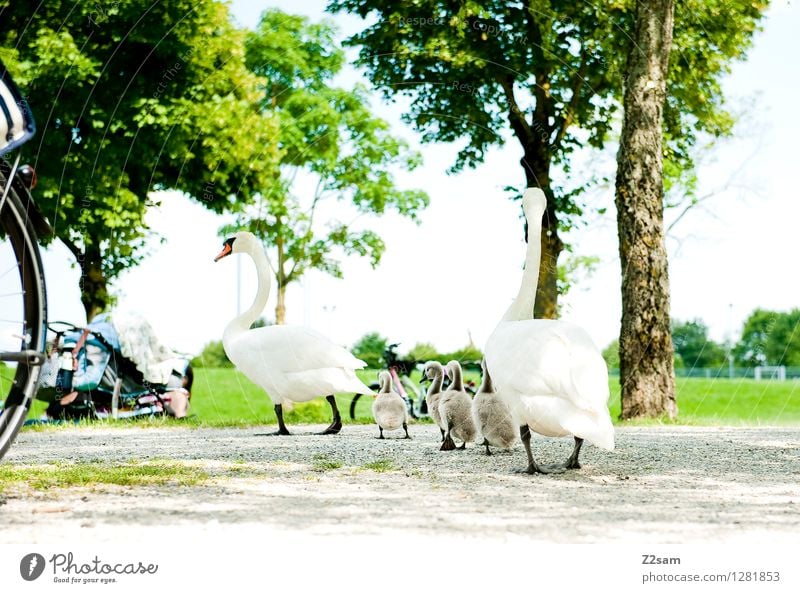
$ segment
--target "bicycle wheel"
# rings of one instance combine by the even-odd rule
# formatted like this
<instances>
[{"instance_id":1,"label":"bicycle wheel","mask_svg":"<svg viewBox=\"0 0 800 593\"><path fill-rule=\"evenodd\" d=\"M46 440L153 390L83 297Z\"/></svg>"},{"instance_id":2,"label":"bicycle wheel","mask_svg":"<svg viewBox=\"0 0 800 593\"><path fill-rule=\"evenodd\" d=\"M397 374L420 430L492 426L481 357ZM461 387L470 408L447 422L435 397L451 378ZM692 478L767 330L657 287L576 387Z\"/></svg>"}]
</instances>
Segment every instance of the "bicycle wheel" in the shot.
<instances>
[{"instance_id":1,"label":"bicycle wheel","mask_svg":"<svg viewBox=\"0 0 800 593\"><path fill-rule=\"evenodd\" d=\"M36 233L28 214L29 196L23 201L17 191L27 191L11 181L11 186L0 210L0 460L11 445L25 419L37 389L46 338L46 302L44 277ZM0 171L0 199L6 186L4 171Z\"/></svg>"}]
</instances>

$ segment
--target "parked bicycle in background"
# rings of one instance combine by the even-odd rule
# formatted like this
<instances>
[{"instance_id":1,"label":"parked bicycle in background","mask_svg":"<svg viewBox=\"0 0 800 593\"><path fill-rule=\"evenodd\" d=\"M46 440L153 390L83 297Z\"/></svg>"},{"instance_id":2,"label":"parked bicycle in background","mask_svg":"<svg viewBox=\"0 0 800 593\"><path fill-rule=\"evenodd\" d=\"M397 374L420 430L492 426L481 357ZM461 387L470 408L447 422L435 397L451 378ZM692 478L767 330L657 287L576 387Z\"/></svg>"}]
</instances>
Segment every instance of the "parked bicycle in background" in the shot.
<instances>
[{"instance_id":1,"label":"parked bicycle in background","mask_svg":"<svg viewBox=\"0 0 800 593\"><path fill-rule=\"evenodd\" d=\"M32 167L20 163L20 153L17 149L35 134L35 123L28 105L12 80L4 65L0 62L0 185L0 459L8 450L25 420L37 390L41 366L44 362L47 317L45 283L37 236L51 232L49 226L34 204L30 191L35 184L36 176Z\"/></svg>"}]
</instances>

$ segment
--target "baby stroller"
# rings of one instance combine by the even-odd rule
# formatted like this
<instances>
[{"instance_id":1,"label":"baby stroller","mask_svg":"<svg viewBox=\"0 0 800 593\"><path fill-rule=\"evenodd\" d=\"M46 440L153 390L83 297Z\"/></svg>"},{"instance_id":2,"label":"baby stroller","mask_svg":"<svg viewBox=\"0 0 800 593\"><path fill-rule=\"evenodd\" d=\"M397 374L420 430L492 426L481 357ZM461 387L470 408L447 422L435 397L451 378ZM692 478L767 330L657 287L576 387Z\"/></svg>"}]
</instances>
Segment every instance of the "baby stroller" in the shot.
<instances>
[{"instance_id":1,"label":"baby stroller","mask_svg":"<svg viewBox=\"0 0 800 593\"><path fill-rule=\"evenodd\" d=\"M121 321L106 314L98 316L84 328L65 322L53 322L47 326L56 336L49 344L49 357L42 369L37 399L49 402L46 413L48 419L115 418L162 415L185 417L188 407L193 379L189 358L177 355L159 345L149 324L141 318L121 317ZM154 352L162 356L153 359Z\"/></svg>"}]
</instances>

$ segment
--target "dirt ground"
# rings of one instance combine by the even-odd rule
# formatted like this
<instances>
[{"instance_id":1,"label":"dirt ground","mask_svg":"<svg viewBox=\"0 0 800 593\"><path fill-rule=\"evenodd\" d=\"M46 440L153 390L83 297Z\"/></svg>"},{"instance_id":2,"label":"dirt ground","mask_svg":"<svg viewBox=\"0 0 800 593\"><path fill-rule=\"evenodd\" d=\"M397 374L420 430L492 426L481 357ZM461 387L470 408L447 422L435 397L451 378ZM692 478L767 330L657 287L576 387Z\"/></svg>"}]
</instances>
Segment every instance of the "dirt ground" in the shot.
<instances>
[{"instance_id":1,"label":"dirt ground","mask_svg":"<svg viewBox=\"0 0 800 593\"><path fill-rule=\"evenodd\" d=\"M541 542L690 543L796 543L800 538L800 428L624 427L617 431L617 449L612 454L587 445L582 454L583 469L559 475L531 476L512 472L526 463L522 446L487 457L479 446L452 452L438 452L438 429L430 425L412 425L412 440L378 440L373 426L346 426L339 436L260 437L266 429L103 429L81 428L23 433L3 463L38 464L54 461L118 461L166 459L204 469L211 478L195 486L168 485L131 488L113 485L37 491L12 487L0 496L0 543L58 543L83 538L93 541L135 541L158 530L187 537L225 530L290 532L310 536L395 534L404 536L437 535L489 538L501 541L519 537ZM570 440L533 438L536 460L547 463L566 459L571 449ZM322 427L293 427L300 434Z\"/></svg>"}]
</instances>

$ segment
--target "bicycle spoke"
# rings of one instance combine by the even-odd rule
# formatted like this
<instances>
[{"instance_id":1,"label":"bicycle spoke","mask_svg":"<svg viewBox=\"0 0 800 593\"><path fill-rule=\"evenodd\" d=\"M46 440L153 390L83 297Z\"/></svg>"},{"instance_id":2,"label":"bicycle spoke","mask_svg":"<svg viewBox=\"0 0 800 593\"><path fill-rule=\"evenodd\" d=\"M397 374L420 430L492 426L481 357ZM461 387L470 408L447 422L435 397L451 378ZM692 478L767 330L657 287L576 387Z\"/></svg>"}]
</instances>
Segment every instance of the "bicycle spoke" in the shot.
<instances>
[{"instance_id":1,"label":"bicycle spoke","mask_svg":"<svg viewBox=\"0 0 800 593\"><path fill-rule=\"evenodd\" d=\"M11 267L0 275L0 279L1 279L10 273L19 269L19 263L18 261L16 265Z\"/></svg>"}]
</instances>

